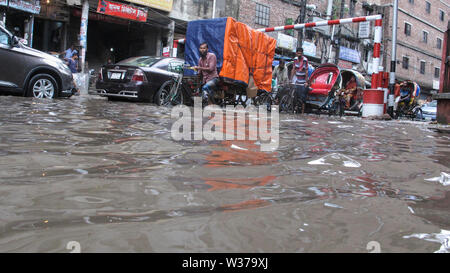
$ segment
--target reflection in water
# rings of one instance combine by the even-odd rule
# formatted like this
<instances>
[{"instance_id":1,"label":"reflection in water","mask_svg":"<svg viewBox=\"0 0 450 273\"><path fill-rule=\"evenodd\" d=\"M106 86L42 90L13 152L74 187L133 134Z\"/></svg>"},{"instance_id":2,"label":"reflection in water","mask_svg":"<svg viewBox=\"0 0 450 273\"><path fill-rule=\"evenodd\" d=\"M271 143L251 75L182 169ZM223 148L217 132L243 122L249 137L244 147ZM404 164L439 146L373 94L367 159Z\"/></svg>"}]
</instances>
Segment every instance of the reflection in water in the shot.
<instances>
[{"instance_id":1,"label":"reflection in water","mask_svg":"<svg viewBox=\"0 0 450 273\"><path fill-rule=\"evenodd\" d=\"M324 117L312 115L280 115L280 149L270 152L261 152L259 140L193 141L172 141L170 132L171 128L170 109L143 103L113 102L89 96L49 101L18 97L0 96L0 224L0 252L65 252L65 240L78 240L87 251L160 252L366 252L367 241L379 241L384 252L434 252L438 241L443 245L442 236L450 227L450 194L445 184L426 180L450 173L450 139L447 135L427 130L425 123L415 123L368 121L352 117ZM236 127L245 128L246 135L256 135L247 128L249 123L236 121Z\"/></svg>"}]
</instances>

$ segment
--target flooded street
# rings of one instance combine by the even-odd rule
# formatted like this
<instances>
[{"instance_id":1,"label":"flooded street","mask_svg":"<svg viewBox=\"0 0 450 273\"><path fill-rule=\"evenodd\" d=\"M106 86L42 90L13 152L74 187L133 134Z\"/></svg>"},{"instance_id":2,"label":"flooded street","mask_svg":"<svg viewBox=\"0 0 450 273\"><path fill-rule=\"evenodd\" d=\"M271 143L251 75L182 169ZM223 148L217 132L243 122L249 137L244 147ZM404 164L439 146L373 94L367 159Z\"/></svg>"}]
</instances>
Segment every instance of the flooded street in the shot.
<instances>
[{"instance_id":1,"label":"flooded street","mask_svg":"<svg viewBox=\"0 0 450 273\"><path fill-rule=\"evenodd\" d=\"M450 135L429 130L425 122L364 120L354 117L333 117L313 115L280 115L279 148L272 152L261 152L257 141L173 141L171 135L171 109L144 103L112 102L96 96L83 96L50 101L19 97L0 96L0 252L71 252L65 247L69 241L79 242L82 252L355 252L367 253L369 242L378 242L382 252L450 252L450 188L446 174L450 173Z\"/></svg>"}]
</instances>

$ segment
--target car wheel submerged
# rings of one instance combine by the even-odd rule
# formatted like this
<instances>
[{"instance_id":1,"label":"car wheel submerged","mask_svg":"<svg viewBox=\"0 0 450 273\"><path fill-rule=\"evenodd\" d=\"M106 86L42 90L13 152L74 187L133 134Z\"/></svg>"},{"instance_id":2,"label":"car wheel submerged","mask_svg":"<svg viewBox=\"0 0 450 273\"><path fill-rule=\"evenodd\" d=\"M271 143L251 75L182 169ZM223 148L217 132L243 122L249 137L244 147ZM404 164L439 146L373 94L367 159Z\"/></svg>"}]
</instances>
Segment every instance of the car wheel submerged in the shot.
<instances>
[{"instance_id":1,"label":"car wheel submerged","mask_svg":"<svg viewBox=\"0 0 450 273\"><path fill-rule=\"evenodd\" d=\"M57 86L56 81L52 76L45 74L38 74L33 77L30 82L27 94L27 96L31 97L40 98L56 98L58 90Z\"/></svg>"}]
</instances>

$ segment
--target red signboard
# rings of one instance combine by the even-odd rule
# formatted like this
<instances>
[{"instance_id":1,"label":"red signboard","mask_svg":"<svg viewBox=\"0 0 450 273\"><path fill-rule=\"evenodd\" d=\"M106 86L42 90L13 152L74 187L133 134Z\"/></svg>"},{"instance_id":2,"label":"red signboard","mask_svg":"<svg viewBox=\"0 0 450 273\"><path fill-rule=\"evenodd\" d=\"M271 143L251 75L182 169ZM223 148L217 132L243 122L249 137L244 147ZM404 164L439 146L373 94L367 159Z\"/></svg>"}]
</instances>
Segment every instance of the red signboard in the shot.
<instances>
[{"instance_id":1,"label":"red signboard","mask_svg":"<svg viewBox=\"0 0 450 273\"><path fill-rule=\"evenodd\" d=\"M142 9L120 3L116 3L104 0L99 0L97 12L122 18L144 22L148 21L147 20L147 10Z\"/></svg>"}]
</instances>

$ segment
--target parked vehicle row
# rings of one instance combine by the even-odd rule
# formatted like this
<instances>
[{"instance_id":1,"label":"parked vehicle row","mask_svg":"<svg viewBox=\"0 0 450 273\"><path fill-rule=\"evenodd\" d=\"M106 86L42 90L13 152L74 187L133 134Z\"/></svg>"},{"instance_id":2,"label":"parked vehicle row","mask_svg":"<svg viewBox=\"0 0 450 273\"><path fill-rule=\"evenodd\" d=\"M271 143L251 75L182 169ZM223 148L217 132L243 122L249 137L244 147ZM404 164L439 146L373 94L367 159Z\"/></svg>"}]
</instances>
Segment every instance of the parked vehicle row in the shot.
<instances>
[{"instance_id":1,"label":"parked vehicle row","mask_svg":"<svg viewBox=\"0 0 450 273\"><path fill-rule=\"evenodd\" d=\"M100 70L95 81L96 94L106 97L110 100L122 98L138 101L150 102L162 105L183 103L188 104L194 92L199 93L199 83L197 79L194 88L191 77L183 78L183 70L185 63L184 59L170 57L140 56L126 59L115 64L104 65ZM73 76L67 65L59 58L43 52L28 47L4 27L0 24L0 90L10 93L41 98L69 97L73 94L74 84ZM323 64L314 70L310 77L310 90L307 97L306 108L310 111L326 111L331 114L342 114L347 111L359 114L361 110L362 100L361 92L355 92L346 105L342 90L352 76L356 79L358 90L364 90L366 84L362 75L355 70L339 69L335 64ZM420 93L420 88L415 82L408 82L411 86L404 85L412 90L411 103L405 104L399 103L396 112L396 116L406 116L418 119L435 120L437 103L433 101L421 106L415 102ZM268 104L279 103L282 111L294 111L292 88L284 94L280 93L276 99L265 92L259 92L257 97L252 100L256 104ZM247 97L229 91L230 87L224 82L220 87L225 95L230 93L231 97L220 95L216 98L218 104L247 104ZM292 69L292 63L288 63L288 69Z\"/></svg>"}]
</instances>

